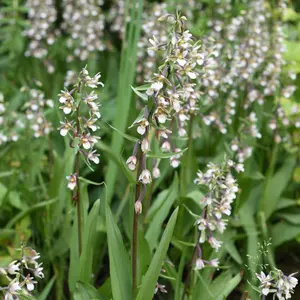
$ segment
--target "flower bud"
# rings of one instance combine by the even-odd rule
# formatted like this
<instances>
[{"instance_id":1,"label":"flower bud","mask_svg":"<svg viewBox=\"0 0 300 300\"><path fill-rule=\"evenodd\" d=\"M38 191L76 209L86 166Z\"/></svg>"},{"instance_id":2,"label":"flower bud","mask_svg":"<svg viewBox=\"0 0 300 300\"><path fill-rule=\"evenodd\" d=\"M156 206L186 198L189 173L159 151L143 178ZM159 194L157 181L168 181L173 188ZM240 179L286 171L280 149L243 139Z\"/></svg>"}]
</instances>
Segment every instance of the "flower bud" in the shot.
<instances>
[{"instance_id":1,"label":"flower bud","mask_svg":"<svg viewBox=\"0 0 300 300\"><path fill-rule=\"evenodd\" d=\"M142 212L142 205L141 201L136 201L135 204L135 213L137 214L141 214Z\"/></svg>"},{"instance_id":2,"label":"flower bud","mask_svg":"<svg viewBox=\"0 0 300 300\"><path fill-rule=\"evenodd\" d=\"M196 264L195 269L198 270L203 269L205 266L204 261L200 258L199 257L196 261Z\"/></svg>"},{"instance_id":3,"label":"flower bud","mask_svg":"<svg viewBox=\"0 0 300 300\"><path fill-rule=\"evenodd\" d=\"M142 140L141 149L144 153L145 153L149 151L150 151L150 144L147 138L145 138Z\"/></svg>"},{"instance_id":4,"label":"flower bud","mask_svg":"<svg viewBox=\"0 0 300 300\"><path fill-rule=\"evenodd\" d=\"M160 176L160 171L158 167L154 167L152 171L152 174L154 178L159 178Z\"/></svg>"},{"instance_id":5,"label":"flower bud","mask_svg":"<svg viewBox=\"0 0 300 300\"><path fill-rule=\"evenodd\" d=\"M126 163L129 169L133 171L136 169L137 160L136 156L131 156L127 159Z\"/></svg>"}]
</instances>

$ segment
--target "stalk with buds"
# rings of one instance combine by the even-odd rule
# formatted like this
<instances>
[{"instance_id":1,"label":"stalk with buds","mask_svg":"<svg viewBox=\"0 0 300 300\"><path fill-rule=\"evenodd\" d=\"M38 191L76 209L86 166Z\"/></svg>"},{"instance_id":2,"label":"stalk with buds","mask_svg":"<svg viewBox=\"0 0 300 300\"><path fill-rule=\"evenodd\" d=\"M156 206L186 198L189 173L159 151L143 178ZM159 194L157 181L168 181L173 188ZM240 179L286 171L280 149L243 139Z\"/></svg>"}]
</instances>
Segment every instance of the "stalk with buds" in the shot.
<instances>
[{"instance_id":1,"label":"stalk with buds","mask_svg":"<svg viewBox=\"0 0 300 300\"><path fill-rule=\"evenodd\" d=\"M99 165L99 155L95 149L94 151L94 146L100 138L95 133L99 128L97 122L101 116L99 109L98 96L94 90L98 88L99 85L103 86L103 83L99 81L101 76L99 72L93 78L89 74L86 68L80 72L78 80L70 92L66 89L61 91L59 95L60 109L65 113L65 119L58 128L62 136L70 135L70 146L76 150L75 163L75 172L67 176L68 184L68 188L73 191L73 200L76 204L77 208L78 228L78 244L79 254L81 254L82 248L81 217L80 188L79 180L80 176L80 157L82 156L89 167L91 162Z\"/></svg>"}]
</instances>

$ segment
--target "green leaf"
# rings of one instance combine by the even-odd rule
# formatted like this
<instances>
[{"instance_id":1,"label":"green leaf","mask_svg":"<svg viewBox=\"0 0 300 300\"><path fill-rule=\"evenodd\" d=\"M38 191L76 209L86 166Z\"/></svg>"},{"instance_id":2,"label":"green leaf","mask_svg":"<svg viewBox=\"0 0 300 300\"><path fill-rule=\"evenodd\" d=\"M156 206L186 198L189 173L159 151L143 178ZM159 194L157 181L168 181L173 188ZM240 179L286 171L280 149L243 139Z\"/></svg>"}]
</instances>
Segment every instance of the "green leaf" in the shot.
<instances>
[{"instance_id":1,"label":"green leaf","mask_svg":"<svg viewBox=\"0 0 300 300\"><path fill-rule=\"evenodd\" d=\"M49 281L44 289L40 294L38 298L40 300L45 300L49 299L49 294L51 290L56 279L56 276L53 276L50 281Z\"/></svg>"},{"instance_id":2,"label":"green leaf","mask_svg":"<svg viewBox=\"0 0 300 300\"><path fill-rule=\"evenodd\" d=\"M124 19L130 18L134 22L129 22L128 26L125 26L124 40L122 44L121 59L121 63L118 72L119 76L118 85L116 107L116 118L114 118L114 127L121 131L125 131L127 126L129 113L132 113L133 106L131 102L132 90L130 86L134 83L135 79L138 45L138 41L140 36L142 21L142 17L144 1L143 0L139 0L137 5L131 5L131 0L126 0ZM108 184L108 189L107 193L108 203L110 203L115 189L115 185L117 177L119 174L117 164L113 161L109 161L108 167L105 180ZM121 136L115 131L112 137L111 149L117 157L119 157L123 144L123 137Z\"/></svg>"},{"instance_id":3,"label":"green leaf","mask_svg":"<svg viewBox=\"0 0 300 300\"><path fill-rule=\"evenodd\" d=\"M96 145L99 149L106 152L106 153L112 161L113 160L116 164L116 165L122 169L129 182L134 184L136 183L135 178L132 171L128 169L127 165L125 164L123 159L121 157L117 157L115 153L112 150L112 149L102 142L100 140ZM109 184L108 186L110 186Z\"/></svg>"},{"instance_id":4,"label":"green leaf","mask_svg":"<svg viewBox=\"0 0 300 300\"><path fill-rule=\"evenodd\" d=\"M292 172L294 168L296 161L295 157L290 157L285 161L283 165L275 174L271 179L267 181L264 194L262 201L262 207L267 220L275 210L278 202L290 179L292 175Z\"/></svg>"},{"instance_id":5,"label":"green leaf","mask_svg":"<svg viewBox=\"0 0 300 300\"><path fill-rule=\"evenodd\" d=\"M278 210L294 206L297 206L297 201L293 199L285 198L281 198L278 202L276 208L276 210Z\"/></svg>"},{"instance_id":6,"label":"green leaf","mask_svg":"<svg viewBox=\"0 0 300 300\"><path fill-rule=\"evenodd\" d=\"M108 244L110 267L111 285L112 287L113 299L118 300L124 299L125 300L132 300L132 280L131 276L129 258L124 245L120 231L115 221L110 209L108 205L106 205L106 223Z\"/></svg>"},{"instance_id":7,"label":"green leaf","mask_svg":"<svg viewBox=\"0 0 300 300\"><path fill-rule=\"evenodd\" d=\"M101 300L103 299L99 291L91 285L81 282L77 282L76 284L76 288L74 292L74 300L90 300L94 299Z\"/></svg>"},{"instance_id":8,"label":"green leaf","mask_svg":"<svg viewBox=\"0 0 300 300\"><path fill-rule=\"evenodd\" d=\"M102 185L105 183L103 182L98 183L87 179L83 177L78 177L80 181L81 180L83 182L88 183L86 184L97 185Z\"/></svg>"},{"instance_id":9,"label":"green leaf","mask_svg":"<svg viewBox=\"0 0 300 300\"><path fill-rule=\"evenodd\" d=\"M300 226L296 225L290 224L284 221L278 223L271 228L272 244L275 248L286 242L296 238L296 237L300 235Z\"/></svg>"},{"instance_id":10,"label":"green leaf","mask_svg":"<svg viewBox=\"0 0 300 300\"><path fill-rule=\"evenodd\" d=\"M162 268L163 262L165 258L173 233L176 222L178 211L178 207L177 207L170 218L162 237L148 269L145 275L142 280L142 284L139 291L137 296L137 300L150 300L153 298L155 286Z\"/></svg>"},{"instance_id":11,"label":"green leaf","mask_svg":"<svg viewBox=\"0 0 300 300\"><path fill-rule=\"evenodd\" d=\"M159 158L161 159L168 158L172 157L176 155L179 155L185 152L188 148L186 148L178 152L162 153L164 152L158 153L151 153L147 154L147 157L152 158Z\"/></svg>"},{"instance_id":12,"label":"green leaf","mask_svg":"<svg viewBox=\"0 0 300 300\"><path fill-rule=\"evenodd\" d=\"M1 183L0 184L0 208L1 206L3 201L5 196L6 196L7 192L7 188Z\"/></svg>"},{"instance_id":13,"label":"green leaf","mask_svg":"<svg viewBox=\"0 0 300 300\"><path fill-rule=\"evenodd\" d=\"M86 223L84 227L83 240L83 246L82 253L80 257L79 266L79 275L78 279L85 283L90 283L92 276L92 267L95 247L96 241L96 231L98 216L99 218L100 198L94 204L88 216Z\"/></svg>"},{"instance_id":14,"label":"green leaf","mask_svg":"<svg viewBox=\"0 0 300 300\"><path fill-rule=\"evenodd\" d=\"M241 257L234 243L233 236L231 235L227 232L226 234L225 232L225 237L226 237L224 241L224 246L228 253L237 263L241 265L243 262Z\"/></svg>"},{"instance_id":15,"label":"green leaf","mask_svg":"<svg viewBox=\"0 0 300 300\"><path fill-rule=\"evenodd\" d=\"M288 222L295 225L300 225L300 215L298 214L282 213L281 213L277 215L278 217L282 218Z\"/></svg>"},{"instance_id":16,"label":"green leaf","mask_svg":"<svg viewBox=\"0 0 300 300\"><path fill-rule=\"evenodd\" d=\"M131 85L132 90L136 93L135 94L145 101L148 101L148 96L145 94L140 92L135 88L132 86Z\"/></svg>"},{"instance_id":17,"label":"green leaf","mask_svg":"<svg viewBox=\"0 0 300 300\"><path fill-rule=\"evenodd\" d=\"M140 140L136 138L127 134L126 134L123 132L119 130L111 125L107 123L109 127L110 127L117 132L123 137L128 140L135 143L139 141Z\"/></svg>"},{"instance_id":18,"label":"green leaf","mask_svg":"<svg viewBox=\"0 0 300 300\"><path fill-rule=\"evenodd\" d=\"M146 234L146 238L149 244L151 251L155 248L158 242L160 233L161 231L161 227L165 219L166 219L173 204L178 195L178 177L177 172L172 183L172 184L165 199L162 204L162 205L158 211L157 211L149 225L149 227Z\"/></svg>"},{"instance_id":19,"label":"green leaf","mask_svg":"<svg viewBox=\"0 0 300 300\"><path fill-rule=\"evenodd\" d=\"M5 228L9 229L10 228L17 222L31 212L37 209L52 205L58 201L58 198L47 201L44 201L31 206L31 207L19 213L13 218L9 221L5 227Z\"/></svg>"}]
</instances>

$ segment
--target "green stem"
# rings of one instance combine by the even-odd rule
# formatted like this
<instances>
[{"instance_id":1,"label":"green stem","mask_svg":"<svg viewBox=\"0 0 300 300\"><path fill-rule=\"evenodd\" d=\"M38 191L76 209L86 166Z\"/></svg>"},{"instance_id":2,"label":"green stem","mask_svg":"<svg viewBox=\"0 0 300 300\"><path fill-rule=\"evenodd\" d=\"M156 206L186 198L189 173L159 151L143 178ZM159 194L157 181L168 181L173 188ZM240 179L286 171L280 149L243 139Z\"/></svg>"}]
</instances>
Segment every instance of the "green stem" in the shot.
<instances>
[{"instance_id":1,"label":"green stem","mask_svg":"<svg viewBox=\"0 0 300 300\"><path fill-rule=\"evenodd\" d=\"M82 250L82 238L81 209L80 189L80 184L79 180L80 174L80 154L79 149L76 154L75 163L77 183L76 197L77 215L78 235L78 248L79 256L81 256ZM79 110L80 104L79 104L77 108L76 115L76 124L77 136L79 136L81 131L80 128ZM80 91L80 86L79 89Z\"/></svg>"},{"instance_id":2,"label":"green stem","mask_svg":"<svg viewBox=\"0 0 300 300\"><path fill-rule=\"evenodd\" d=\"M76 155L76 159L75 163L76 165L77 181L76 200L77 211L78 229L78 246L79 256L81 255L82 251L82 240L81 215L81 206L80 195L80 191L79 172L79 163L80 155L79 150Z\"/></svg>"},{"instance_id":3,"label":"green stem","mask_svg":"<svg viewBox=\"0 0 300 300\"><path fill-rule=\"evenodd\" d=\"M188 148L184 156L184 158L181 170L181 196L185 196L186 195L187 185L190 181L191 180L190 175L189 169L190 167L190 163L192 151L191 147L192 143L192 131L193 121L193 117L192 115L189 123L188 134L187 148Z\"/></svg>"}]
</instances>

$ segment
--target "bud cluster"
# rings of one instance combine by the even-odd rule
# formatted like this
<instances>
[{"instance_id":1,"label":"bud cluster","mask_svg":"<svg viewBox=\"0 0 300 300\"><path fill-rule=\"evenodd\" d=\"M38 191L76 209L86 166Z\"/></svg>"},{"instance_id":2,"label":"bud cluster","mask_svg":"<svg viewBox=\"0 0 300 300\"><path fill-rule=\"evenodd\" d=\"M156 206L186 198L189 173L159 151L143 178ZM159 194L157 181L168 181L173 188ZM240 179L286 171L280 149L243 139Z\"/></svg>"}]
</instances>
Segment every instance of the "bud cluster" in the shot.
<instances>
[{"instance_id":1,"label":"bud cluster","mask_svg":"<svg viewBox=\"0 0 300 300\"><path fill-rule=\"evenodd\" d=\"M234 168L237 173L244 171L244 166L241 164L235 164L232 160L228 160L220 166L212 163L207 164L208 170L204 173L198 170L197 177L194 182L199 185L205 185L208 189L207 194L201 199L200 203L203 207L202 216L199 217L196 222L199 232L199 240L197 243L197 250L198 258L196 262L196 269L204 268L205 264L212 265L212 262L208 262L202 259L201 245L207 241L214 250L218 251L222 244L222 242L216 239L215 236L216 232L223 233L226 228L228 220L225 218L231 215L231 205L235 198L238 191L238 186L230 170ZM214 259L213 264L217 265L217 261Z\"/></svg>"},{"instance_id":2,"label":"bud cluster","mask_svg":"<svg viewBox=\"0 0 300 300\"><path fill-rule=\"evenodd\" d=\"M0 275L4 276L8 282L7 286L1 287L0 286L0 290L5 294L4 299L19 299L18 295L29 296L32 291L34 290L37 283L36 279L43 279L44 277L42 263L39 263L38 260L41 256L35 250L29 247L23 246L19 249L21 252L20 258L11 262L6 268L0 268Z\"/></svg>"},{"instance_id":3,"label":"bud cluster","mask_svg":"<svg viewBox=\"0 0 300 300\"><path fill-rule=\"evenodd\" d=\"M66 89L61 91L59 95L59 101L61 104L60 109L65 113L65 120L61 122L61 126L58 128L62 136L69 134L71 141L70 143L71 147L75 148L85 157L88 164L92 161L97 165L100 161L96 150L94 150L94 145L99 141L100 137L94 134L99 128L97 123L101 116L99 108L98 96L93 89L97 89L99 85L104 86L100 79L101 76L99 72L93 77L90 76L86 68L80 72L78 80L73 89L69 91ZM76 187L77 181L77 174L73 174L67 177L69 182L68 187L72 190Z\"/></svg>"}]
</instances>

